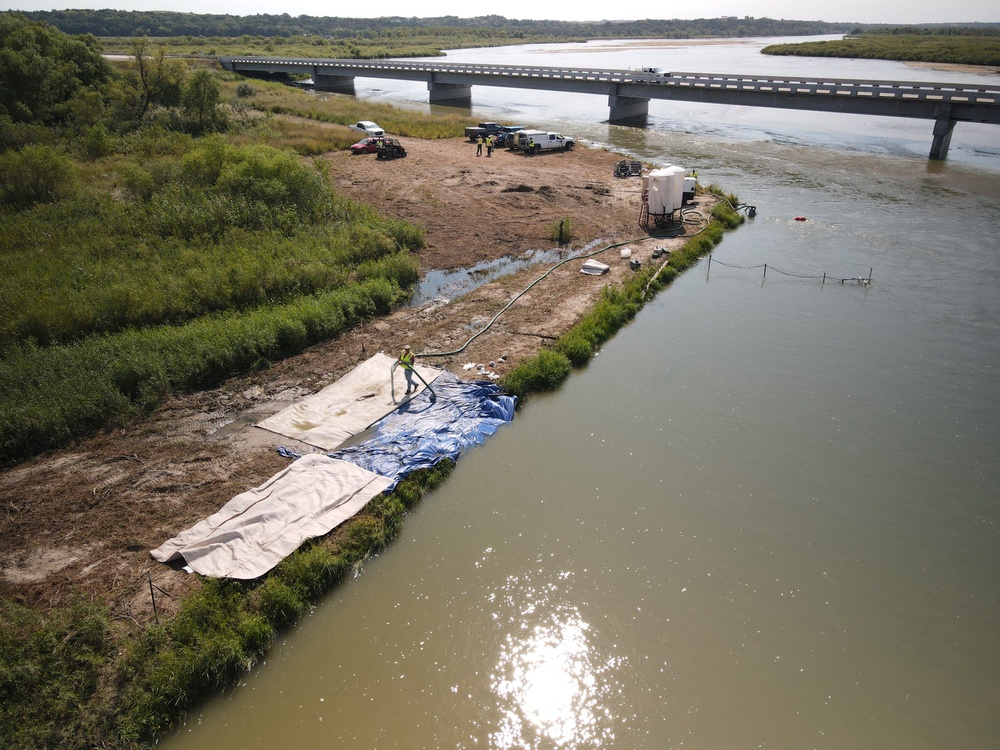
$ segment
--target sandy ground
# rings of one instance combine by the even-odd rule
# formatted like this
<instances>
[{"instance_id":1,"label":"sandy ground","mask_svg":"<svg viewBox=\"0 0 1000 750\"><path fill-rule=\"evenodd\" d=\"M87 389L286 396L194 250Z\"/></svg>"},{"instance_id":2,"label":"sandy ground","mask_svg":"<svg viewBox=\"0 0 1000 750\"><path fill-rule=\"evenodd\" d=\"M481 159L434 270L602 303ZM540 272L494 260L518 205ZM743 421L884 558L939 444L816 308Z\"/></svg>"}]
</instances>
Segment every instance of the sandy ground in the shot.
<instances>
[{"instance_id":1,"label":"sandy ground","mask_svg":"<svg viewBox=\"0 0 1000 750\"><path fill-rule=\"evenodd\" d=\"M141 623L151 619L149 581L158 586L157 607L170 611L198 579L151 560L148 551L216 510L235 495L261 483L289 463L275 449L292 442L254 426L256 422L327 385L379 350L393 354L408 341L417 353L452 351L461 347L521 291L552 265L551 261L479 287L461 297L403 309L252 376L236 379L215 390L174 396L146 421L41 456L0 472L0 595L41 608L63 604L74 594L107 600L115 616ZM616 179L613 172L620 155L585 148L526 157L498 149L491 158L475 157L475 146L462 139L428 142L405 139L408 157L390 162L340 151L325 156L338 189L389 214L424 226L428 245L420 254L421 269L466 269L479 263L552 248L551 226L568 218L574 239L563 255L573 255L590 242L595 249L646 235L638 226L642 187L638 178ZM630 272L617 247L597 257L613 268L602 277L581 275L578 260L561 266L514 303L488 331L457 355L424 360L466 378L475 376L461 365L496 361L498 375L572 326L606 286ZM632 245L633 253L648 263L653 249L684 240L647 240Z\"/></svg>"}]
</instances>

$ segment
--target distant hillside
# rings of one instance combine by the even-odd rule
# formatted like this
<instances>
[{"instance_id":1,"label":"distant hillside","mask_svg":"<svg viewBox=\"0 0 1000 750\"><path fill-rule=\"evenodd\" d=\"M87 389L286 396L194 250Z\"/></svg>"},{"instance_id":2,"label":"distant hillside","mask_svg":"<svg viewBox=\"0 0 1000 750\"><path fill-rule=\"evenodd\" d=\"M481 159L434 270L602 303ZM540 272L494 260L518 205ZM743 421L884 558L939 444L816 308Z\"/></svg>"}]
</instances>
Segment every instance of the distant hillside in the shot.
<instances>
[{"instance_id":1,"label":"distant hillside","mask_svg":"<svg viewBox=\"0 0 1000 750\"><path fill-rule=\"evenodd\" d=\"M380 18L349 18L278 15L233 16L156 11L104 10L29 11L20 13L30 19L47 23L68 34L92 34L99 37L174 37L185 36L208 37L237 37L241 36L282 37L312 35L333 38L384 36L418 37L429 34L440 34L445 30L485 33L491 37L506 37L514 41L542 36L560 38L674 38L811 35L845 33L858 28L858 24L779 20L747 16L706 19L575 22L552 20L541 21L510 19L495 15L466 19L450 16L431 18L384 17Z\"/></svg>"}]
</instances>

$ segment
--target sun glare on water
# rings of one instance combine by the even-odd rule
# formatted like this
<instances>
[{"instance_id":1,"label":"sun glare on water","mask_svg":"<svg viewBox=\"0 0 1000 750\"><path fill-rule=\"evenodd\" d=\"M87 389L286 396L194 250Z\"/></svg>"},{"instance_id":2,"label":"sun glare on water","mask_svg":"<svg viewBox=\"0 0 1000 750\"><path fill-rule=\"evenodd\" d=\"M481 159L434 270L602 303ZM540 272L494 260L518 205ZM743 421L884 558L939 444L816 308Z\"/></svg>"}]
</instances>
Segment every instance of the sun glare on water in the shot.
<instances>
[{"instance_id":1,"label":"sun glare on water","mask_svg":"<svg viewBox=\"0 0 1000 750\"><path fill-rule=\"evenodd\" d=\"M580 748L604 746L614 738L614 716L605 702L613 691L611 684L617 659L597 659L588 640L589 626L575 610L551 614L547 622L507 636L492 683L501 712L501 720L497 730L491 737L495 748L532 750L543 747Z\"/></svg>"}]
</instances>

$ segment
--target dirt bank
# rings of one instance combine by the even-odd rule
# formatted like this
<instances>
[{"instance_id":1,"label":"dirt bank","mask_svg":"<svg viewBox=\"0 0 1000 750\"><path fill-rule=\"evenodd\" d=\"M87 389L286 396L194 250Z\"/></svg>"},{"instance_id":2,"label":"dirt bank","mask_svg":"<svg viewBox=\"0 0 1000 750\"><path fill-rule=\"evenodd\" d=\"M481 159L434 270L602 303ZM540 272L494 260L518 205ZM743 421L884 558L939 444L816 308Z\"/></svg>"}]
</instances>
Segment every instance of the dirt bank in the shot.
<instances>
[{"instance_id":1,"label":"dirt bank","mask_svg":"<svg viewBox=\"0 0 1000 750\"><path fill-rule=\"evenodd\" d=\"M460 298L407 308L249 377L236 379L215 390L173 397L148 420L33 459L0 474L0 595L41 607L59 605L75 592L112 601L114 614L143 623L151 617L147 576L171 598L158 597L158 606L170 610L197 579L153 562L147 551L216 510L235 495L264 481L288 463L274 449L291 442L253 426L257 421L322 388L377 351L393 352L408 341L417 353L458 349L547 267L534 267L478 288ZM491 158L475 157L475 146L462 140L425 142L407 139L408 157L393 162L341 152L325 156L338 189L389 214L424 226L428 247L419 254L422 269L465 269L479 262L552 247L551 227L568 218L576 249L598 239L598 247L639 237L640 180L612 176L619 155L584 148L529 157L496 150ZM617 248L597 258L613 266L611 273L598 277L581 275L578 262L564 264L522 297L483 335L458 355L427 360L466 378L473 375L462 364L500 362L499 375L573 325L606 285L620 280L629 268ZM633 246L644 260L656 246L670 243L646 241Z\"/></svg>"}]
</instances>

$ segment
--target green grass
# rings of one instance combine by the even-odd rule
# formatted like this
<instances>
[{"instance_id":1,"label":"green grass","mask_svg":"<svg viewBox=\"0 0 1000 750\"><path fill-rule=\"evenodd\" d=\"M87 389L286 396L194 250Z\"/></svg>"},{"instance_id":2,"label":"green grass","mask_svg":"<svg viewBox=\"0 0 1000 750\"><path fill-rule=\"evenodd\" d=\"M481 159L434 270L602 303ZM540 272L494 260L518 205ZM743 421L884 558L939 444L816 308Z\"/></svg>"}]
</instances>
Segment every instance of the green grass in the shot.
<instances>
[{"instance_id":1,"label":"green grass","mask_svg":"<svg viewBox=\"0 0 1000 750\"><path fill-rule=\"evenodd\" d=\"M363 321L387 313L407 296L395 280L372 277L361 283L298 298L288 304L267 306L247 312L230 312L206 316L180 326L157 326L90 338L73 345L42 347L29 341L9 348L0 362L0 379L5 385L0 403L0 457L9 461L55 447L108 425L119 425L146 415L172 391L189 390L217 384L228 377L266 367L271 362L303 351L309 345L336 337Z\"/></svg>"},{"instance_id":2,"label":"green grass","mask_svg":"<svg viewBox=\"0 0 1000 750\"><path fill-rule=\"evenodd\" d=\"M113 656L113 637L106 606L100 602L85 602L80 600L70 607L43 613L9 601L0 601L0 706L0 733L5 748L84 747L86 742L80 738L94 734L96 717L93 711L81 711L80 707L89 705L98 691L103 671Z\"/></svg>"},{"instance_id":3,"label":"green grass","mask_svg":"<svg viewBox=\"0 0 1000 750\"><path fill-rule=\"evenodd\" d=\"M211 386L339 335L368 318L385 314L404 301L418 277L418 264L411 252L423 246L423 231L406 223L383 218L371 208L337 196L322 170L292 152L252 143L237 145L218 135L201 140L156 130L122 139L118 153L97 163L75 162L83 186L64 199L0 211L0 339L0 464L23 458L110 425L119 425L147 414L171 392Z\"/></svg>"},{"instance_id":4,"label":"green grass","mask_svg":"<svg viewBox=\"0 0 1000 750\"><path fill-rule=\"evenodd\" d=\"M360 120L374 120L393 137L411 137L431 140L463 136L465 127L476 124L473 119L455 114L444 114L431 117L418 111L412 111L383 104L361 101L352 96L319 92L311 93L279 83L253 80L250 84L255 91L252 95L240 98L241 102L257 110L277 115L290 115L322 123L347 126ZM235 97L238 84L245 81L241 76L227 73L221 74L223 90L227 96ZM347 148L361 137L353 131L342 131L340 149ZM314 127L312 131L318 137L320 130ZM278 129L287 125L277 125Z\"/></svg>"}]
</instances>

